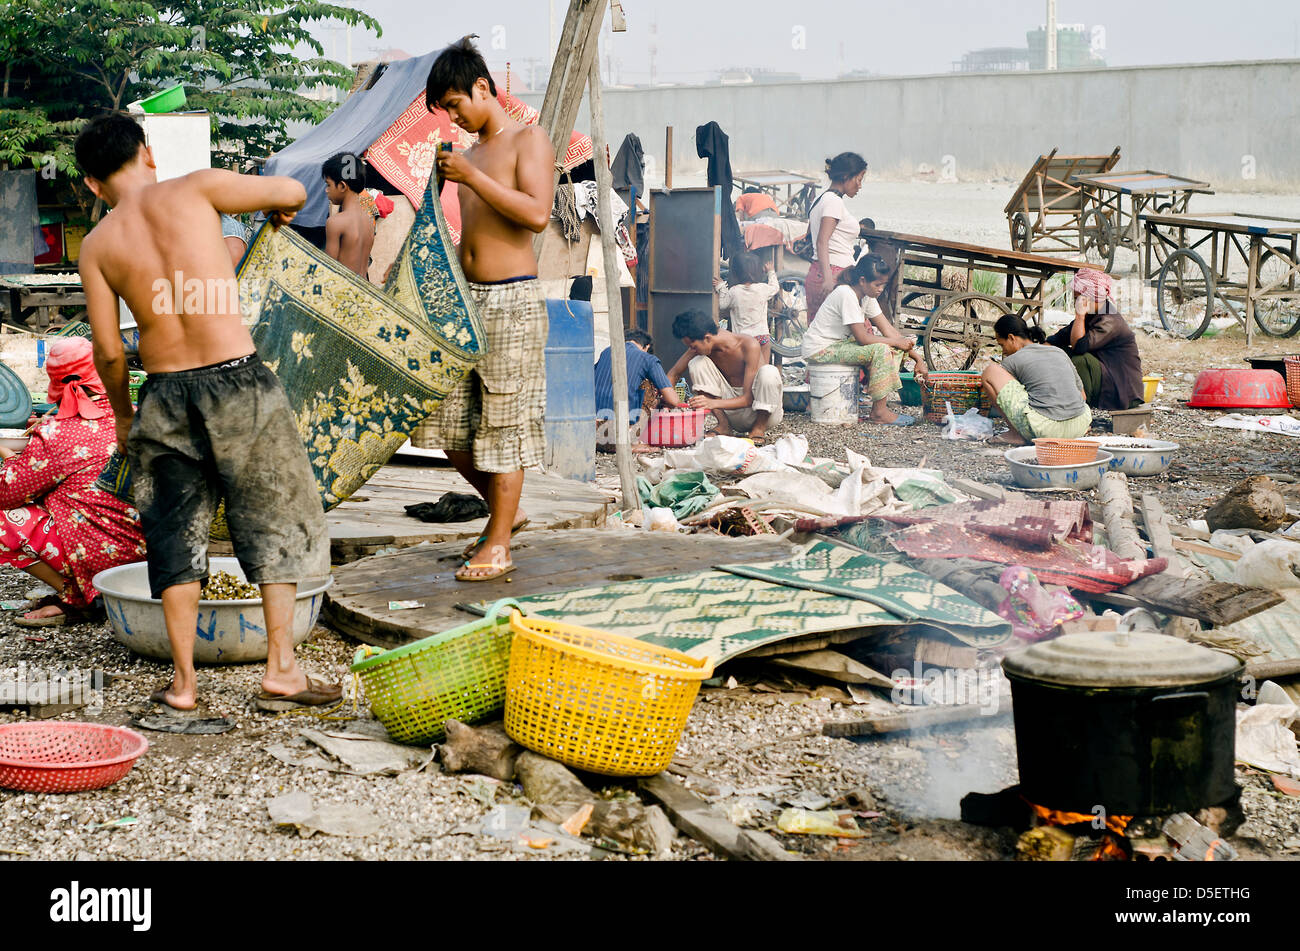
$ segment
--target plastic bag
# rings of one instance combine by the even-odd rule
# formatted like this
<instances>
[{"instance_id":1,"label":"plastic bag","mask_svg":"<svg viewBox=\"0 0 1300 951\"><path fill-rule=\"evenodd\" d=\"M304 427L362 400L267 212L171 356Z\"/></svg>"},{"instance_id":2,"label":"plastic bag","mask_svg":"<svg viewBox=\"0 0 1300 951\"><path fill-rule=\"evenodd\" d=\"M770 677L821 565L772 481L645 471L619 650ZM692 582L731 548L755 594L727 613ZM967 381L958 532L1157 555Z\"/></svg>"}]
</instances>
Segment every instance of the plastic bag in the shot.
<instances>
[{"instance_id":1,"label":"plastic bag","mask_svg":"<svg viewBox=\"0 0 1300 951\"><path fill-rule=\"evenodd\" d=\"M1290 541L1272 539L1260 543L1247 550L1235 565L1234 572L1238 583L1248 586L1275 590L1285 588L1300 588L1300 544Z\"/></svg>"},{"instance_id":2,"label":"plastic bag","mask_svg":"<svg viewBox=\"0 0 1300 951\"><path fill-rule=\"evenodd\" d=\"M682 528L670 508L648 508L643 527L647 530L654 531L677 532Z\"/></svg>"},{"instance_id":3,"label":"plastic bag","mask_svg":"<svg viewBox=\"0 0 1300 951\"><path fill-rule=\"evenodd\" d=\"M1021 566L1011 566L1004 571L998 583L1008 591L1008 598L997 608L998 615L1011 622L1014 635L1029 641L1041 640L1051 635L1058 625L1083 616L1085 612L1079 602L1065 591L1047 592L1029 569Z\"/></svg>"},{"instance_id":4,"label":"plastic bag","mask_svg":"<svg viewBox=\"0 0 1300 951\"><path fill-rule=\"evenodd\" d=\"M958 440L965 439L978 441L990 438L994 433L992 420L986 417L981 416L977 408L971 408L959 417L954 417L951 402L945 404L947 408L947 422L942 432L943 438L950 440Z\"/></svg>"}]
</instances>

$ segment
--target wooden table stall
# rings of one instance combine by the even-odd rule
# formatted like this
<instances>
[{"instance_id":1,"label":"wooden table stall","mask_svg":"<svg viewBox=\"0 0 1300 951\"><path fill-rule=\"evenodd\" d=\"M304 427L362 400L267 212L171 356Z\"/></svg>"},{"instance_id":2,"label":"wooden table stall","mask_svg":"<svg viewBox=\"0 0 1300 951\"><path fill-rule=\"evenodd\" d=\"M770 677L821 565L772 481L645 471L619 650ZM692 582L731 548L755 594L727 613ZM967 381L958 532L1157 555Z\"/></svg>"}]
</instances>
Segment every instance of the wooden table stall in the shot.
<instances>
[{"instance_id":1,"label":"wooden table stall","mask_svg":"<svg viewBox=\"0 0 1300 951\"><path fill-rule=\"evenodd\" d=\"M1075 180L1075 176L1095 176L1110 172L1120 159L1119 147L1108 155L1058 155L1056 150L1038 159L1013 194L1004 211L1008 219L1012 248L1029 254L1037 245L1053 253L1085 253L1084 218L1087 208L1085 188Z\"/></svg>"},{"instance_id":2,"label":"wooden table stall","mask_svg":"<svg viewBox=\"0 0 1300 951\"><path fill-rule=\"evenodd\" d=\"M14 328L26 331L44 332L54 326L61 326L63 322L59 318L59 307L78 308L80 312L72 318L83 316L86 302L79 274L34 274L12 274L0 276L0 292L3 296L5 311L5 323ZM34 316L35 320L29 324L28 319Z\"/></svg>"},{"instance_id":3,"label":"wooden table stall","mask_svg":"<svg viewBox=\"0 0 1300 951\"><path fill-rule=\"evenodd\" d=\"M1192 340L1201 336L1215 317L1231 316L1244 326L1249 345L1256 327L1271 337L1290 337L1300 331L1300 256L1296 253L1300 235L1300 219L1232 213L1202 215L1182 214L1151 214L1142 216L1146 237L1143 264L1146 281L1156 289L1158 311L1163 326L1171 332Z\"/></svg>"},{"instance_id":4,"label":"wooden table stall","mask_svg":"<svg viewBox=\"0 0 1300 951\"><path fill-rule=\"evenodd\" d=\"M1196 181L1158 171L1145 170L1091 175L1075 175L1072 180L1085 188L1082 223L1083 253L1088 263L1108 273L1113 266L1117 248L1122 247L1140 253L1143 241L1142 216L1150 211L1156 214L1185 214L1192 195L1215 193L1209 183Z\"/></svg>"},{"instance_id":5,"label":"wooden table stall","mask_svg":"<svg viewBox=\"0 0 1300 951\"><path fill-rule=\"evenodd\" d=\"M1029 323L1041 324L1044 309L1059 295L1068 302L1068 286L1052 291L1051 278L1063 274L1071 278L1083 265L1073 261L866 228L862 231L873 253L880 254L897 268L879 301L886 314L900 331L923 335L926 365L934 370L949 371L969 369L981 355L993 355L996 345L992 326L1002 315L1016 313ZM975 289L977 273L997 275L996 294Z\"/></svg>"}]
</instances>

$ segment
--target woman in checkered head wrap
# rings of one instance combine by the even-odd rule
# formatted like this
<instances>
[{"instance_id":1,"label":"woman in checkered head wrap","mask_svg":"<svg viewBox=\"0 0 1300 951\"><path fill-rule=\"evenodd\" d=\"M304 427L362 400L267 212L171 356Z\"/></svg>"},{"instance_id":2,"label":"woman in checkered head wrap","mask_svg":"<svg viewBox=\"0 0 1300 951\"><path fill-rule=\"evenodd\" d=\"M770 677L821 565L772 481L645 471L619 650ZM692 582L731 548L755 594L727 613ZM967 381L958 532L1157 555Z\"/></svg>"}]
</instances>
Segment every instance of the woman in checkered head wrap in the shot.
<instances>
[{"instance_id":1,"label":"woman in checkered head wrap","mask_svg":"<svg viewBox=\"0 0 1300 951\"><path fill-rule=\"evenodd\" d=\"M1123 410L1142 404L1143 390L1141 360L1134 335L1112 300L1112 278L1104 272L1086 267L1077 272L1071 284L1075 299L1075 319L1048 339L1048 343L1064 349L1069 355L1084 385L1089 405L1108 411Z\"/></svg>"}]
</instances>

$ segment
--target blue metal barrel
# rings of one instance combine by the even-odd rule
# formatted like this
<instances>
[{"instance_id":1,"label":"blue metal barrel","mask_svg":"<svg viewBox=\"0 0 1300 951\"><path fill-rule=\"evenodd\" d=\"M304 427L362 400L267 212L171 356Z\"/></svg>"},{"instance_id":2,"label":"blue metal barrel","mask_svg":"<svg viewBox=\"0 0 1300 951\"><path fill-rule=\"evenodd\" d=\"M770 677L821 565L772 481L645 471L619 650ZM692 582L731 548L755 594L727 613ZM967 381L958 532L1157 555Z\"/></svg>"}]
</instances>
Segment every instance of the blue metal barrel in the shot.
<instances>
[{"instance_id":1,"label":"blue metal barrel","mask_svg":"<svg viewBox=\"0 0 1300 951\"><path fill-rule=\"evenodd\" d=\"M547 402L545 420L546 441L545 465L548 470L563 477L588 481L595 478L596 442L596 418L594 384L594 317L591 302L559 299L548 299L549 328L546 350Z\"/></svg>"}]
</instances>

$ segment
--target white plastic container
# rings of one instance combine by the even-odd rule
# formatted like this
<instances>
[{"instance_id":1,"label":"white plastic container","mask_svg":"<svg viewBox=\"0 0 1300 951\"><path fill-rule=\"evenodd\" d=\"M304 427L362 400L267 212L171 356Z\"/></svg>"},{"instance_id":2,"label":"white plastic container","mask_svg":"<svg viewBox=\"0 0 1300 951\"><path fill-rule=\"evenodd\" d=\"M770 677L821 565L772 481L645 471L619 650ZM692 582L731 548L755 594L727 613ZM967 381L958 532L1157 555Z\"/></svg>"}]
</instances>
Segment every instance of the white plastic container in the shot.
<instances>
[{"instance_id":1,"label":"white plastic container","mask_svg":"<svg viewBox=\"0 0 1300 951\"><path fill-rule=\"evenodd\" d=\"M859 382L860 368L856 366L829 364L824 365L810 364L808 370L809 374L810 406L811 421L816 424L829 425L857 425L860 391Z\"/></svg>"},{"instance_id":2,"label":"white plastic container","mask_svg":"<svg viewBox=\"0 0 1300 951\"><path fill-rule=\"evenodd\" d=\"M146 563L140 562L110 568L97 574L92 582L102 595L115 639L138 654L162 660L171 660L161 601L151 598ZM194 659L200 663L223 664L263 661L267 658L268 646L261 598L223 601L200 601ZM318 617L332 579L318 581L298 585L293 620L293 641L295 646L306 640ZM242 580L246 579L237 559L228 557L210 558L210 571L223 571Z\"/></svg>"}]
</instances>

